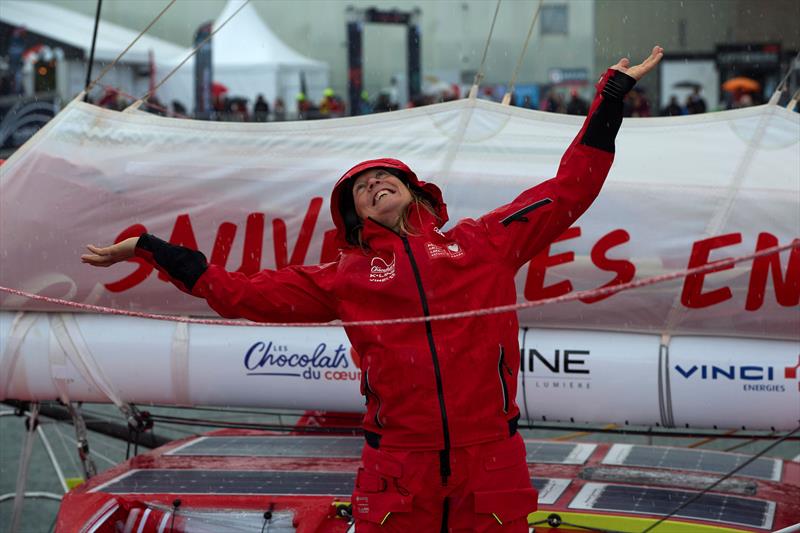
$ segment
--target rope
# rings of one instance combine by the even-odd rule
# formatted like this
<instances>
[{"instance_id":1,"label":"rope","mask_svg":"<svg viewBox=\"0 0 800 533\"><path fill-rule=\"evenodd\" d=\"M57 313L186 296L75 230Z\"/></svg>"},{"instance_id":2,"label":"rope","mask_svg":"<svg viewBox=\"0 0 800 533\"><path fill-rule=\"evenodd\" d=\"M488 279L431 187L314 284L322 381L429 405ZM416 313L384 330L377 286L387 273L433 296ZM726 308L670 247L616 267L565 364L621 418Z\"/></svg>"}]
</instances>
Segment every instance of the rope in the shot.
<instances>
[{"instance_id":1,"label":"rope","mask_svg":"<svg viewBox=\"0 0 800 533\"><path fill-rule=\"evenodd\" d=\"M472 88L470 89L469 98L474 99L477 95L478 88L483 77L483 70L487 56L489 46L491 41L494 28L497 18L500 6L502 0L497 0L496 8L494 14L490 28L490 31L485 45L481 62L475 76Z\"/></svg>"},{"instance_id":2,"label":"rope","mask_svg":"<svg viewBox=\"0 0 800 533\"><path fill-rule=\"evenodd\" d=\"M661 518L656 522L645 529L640 533L646 533L653 529L676 514L681 510L697 500L718 485L762 456L775 447L788 439L794 434L800 431L800 425L793 430L771 444L763 450L738 466L698 493L693 497L684 502L667 515Z\"/></svg>"},{"instance_id":3,"label":"rope","mask_svg":"<svg viewBox=\"0 0 800 533\"><path fill-rule=\"evenodd\" d=\"M34 402L30 408L30 413L26 421L26 429L20 454L11 520L9 530L12 533L19 533L23 512L24 501L28 479L30 462L38 421L40 406L38 402Z\"/></svg>"},{"instance_id":4,"label":"rope","mask_svg":"<svg viewBox=\"0 0 800 533\"><path fill-rule=\"evenodd\" d=\"M92 40L88 62L86 76L86 87L88 87L91 74L96 46L97 30L98 32L102 4L102 0L97 0L97 4ZM88 90L84 88L84 101L88 103Z\"/></svg>"},{"instance_id":5,"label":"rope","mask_svg":"<svg viewBox=\"0 0 800 533\"><path fill-rule=\"evenodd\" d=\"M219 27L215 29L192 50L187 57L167 74L153 89L149 91L141 98L130 107L137 108L151 96L181 67L191 58L196 54L199 49L203 46L220 30L250 2L250 0L245 0L240 7L229 16Z\"/></svg>"},{"instance_id":6,"label":"rope","mask_svg":"<svg viewBox=\"0 0 800 533\"><path fill-rule=\"evenodd\" d=\"M800 59L800 51L797 54L789 64L786 74L776 88L775 93L779 93L787 88L787 84L789 77L794 70L794 66Z\"/></svg>"},{"instance_id":7,"label":"rope","mask_svg":"<svg viewBox=\"0 0 800 533\"><path fill-rule=\"evenodd\" d=\"M508 105L513 94L518 73L524 57L536 22L539 16L543 4L543 0L539 0L539 2L533 18L530 25L529 30L519 57L509 85L509 89L503 97L502 104L504 105Z\"/></svg>"},{"instance_id":8,"label":"rope","mask_svg":"<svg viewBox=\"0 0 800 533\"><path fill-rule=\"evenodd\" d=\"M772 247L747 255L719 260L702 266L660 275L614 286L582 291L540 300L465 311L426 316L375 320L312 322L263 323L237 320L205 319L131 311L69 301L38 295L15 289L0 286L0 291L25 297L31 299L98 313L206 325L273 327L349 327L380 326L466 318L511 312L523 309L614 294L622 291L651 285L683 277L724 269L738 263L777 253L794 248L800 249L800 239L794 239L790 244Z\"/></svg>"},{"instance_id":9,"label":"rope","mask_svg":"<svg viewBox=\"0 0 800 533\"><path fill-rule=\"evenodd\" d=\"M171 0L167 6L162 9L162 10L148 25L112 62L103 69L98 77L90 83L89 83L84 91L88 95L89 92L102 77L123 57L148 30L152 27L154 23L158 21L165 12L174 4L176 0Z\"/></svg>"}]
</instances>

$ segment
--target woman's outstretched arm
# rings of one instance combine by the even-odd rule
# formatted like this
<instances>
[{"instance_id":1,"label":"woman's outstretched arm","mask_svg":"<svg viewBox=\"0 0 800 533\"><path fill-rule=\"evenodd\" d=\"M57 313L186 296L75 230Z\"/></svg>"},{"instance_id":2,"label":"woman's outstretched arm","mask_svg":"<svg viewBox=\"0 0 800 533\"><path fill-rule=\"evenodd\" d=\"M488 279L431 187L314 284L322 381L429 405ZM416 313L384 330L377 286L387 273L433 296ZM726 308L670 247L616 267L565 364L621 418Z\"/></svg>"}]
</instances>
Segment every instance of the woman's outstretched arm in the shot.
<instances>
[{"instance_id":1,"label":"woman's outstretched arm","mask_svg":"<svg viewBox=\"0 0 800 533\"><path fill-rule=\"evenodd\" d=\"M81 256L82 262L97 267L106 267L136 257L143 258L169 277L170 281L184 292L207 300L209 306L222 316L228 318L246 318L250 320L264 322L323 322L338 319L337 305L333 292L333 284L337 268L335 263L316 266L292 266L276 270L267 269L250 276L237 272L229 272L219 265L209 265L204 254L186 247L173 245L147 233L138 237L130 238L113 245L104 247L87 245L88 253Z\"/></svg>"}]
</instances>

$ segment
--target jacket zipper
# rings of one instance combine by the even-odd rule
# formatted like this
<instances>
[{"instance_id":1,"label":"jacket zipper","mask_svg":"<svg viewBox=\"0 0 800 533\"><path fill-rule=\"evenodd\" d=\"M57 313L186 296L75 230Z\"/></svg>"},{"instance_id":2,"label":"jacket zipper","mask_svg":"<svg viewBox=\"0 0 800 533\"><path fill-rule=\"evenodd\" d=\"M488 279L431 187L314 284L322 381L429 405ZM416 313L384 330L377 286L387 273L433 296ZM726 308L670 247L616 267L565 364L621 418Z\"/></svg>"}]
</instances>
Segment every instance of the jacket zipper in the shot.
<instances>
[{"instance_id":1,"label":"jacket zipper","mask_svg":"<svg viewBox=\"0 0 800 533\"><path fill-rule=\"evenodd\" d=\"M533 203L521 209L501 220L501 224L506 227L515 221L528 222L528 218L525 215L540 207L550 204L553 201L549 198L544 198Z\"/></svg>"},{"instance_id":2,"label":"jacket zipper","mask_svg":"<svg viewBox=\"0 0 800 533\"><path fill-rule=\"evenodd\" d=\"M444 397L443 386L437 351L435 345L430 321L426 321L425 324L427 338L433 362L436 384L443 429L444 448L440 454L440 471L442 478L443 484L446 485L447 479L451 474L450 463L450 440L449 427ZM423 310L424 317L430 316L429 308L420 273L409 243L406 236L400 235L406 253L409 259L415 278Z\"/></svg>"},{"instance_id":3,"label":"jacket zipper","mask_svg":"<svg viewBox=\"0 0 800 533\"><path fill-rule=\"evenodd\" d=\"M503 412L507 414L508 413L509 399L508 389L503 372L507 367L504 360L504 348L501 344L499 347L499 353L498 372L501 386L502 390L503 402Z\"/></svg>"},{"instance_id":4,"label":"jacket zipper","mask_svg":"<svg viewBox=\"0 0 800 533\"><path fill-rule=\"evenodd\" d=\"M372 395L375 399L378 405L374 417L374 421L377 427L382 428L384 427L380 420L379 416L382 405L380 398L371 388L369 384L369 376L368 374L369 370L367 370L364 375L365 379L365 389L366 393Z\"/></svg>"}]
</instances>

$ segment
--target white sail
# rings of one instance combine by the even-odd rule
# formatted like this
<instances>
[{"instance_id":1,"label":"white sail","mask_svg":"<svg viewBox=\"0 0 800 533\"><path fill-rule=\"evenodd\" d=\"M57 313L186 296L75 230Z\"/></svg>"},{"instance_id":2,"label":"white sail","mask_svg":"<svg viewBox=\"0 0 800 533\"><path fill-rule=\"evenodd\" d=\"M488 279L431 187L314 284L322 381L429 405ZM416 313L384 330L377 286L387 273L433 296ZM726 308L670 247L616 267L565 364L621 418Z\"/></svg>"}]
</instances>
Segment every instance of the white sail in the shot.
<instances>
[{"instance_id":1,"label":"white sail","mask_svg":"<svg viewBox=\"0 0 800 533\"><path fill-rule=\"evenodd\" d=\"M147 230L168 240L200 248L212 261L247 270L321 261L325 232L333 228L328 211L328 195L340 172L363 159L388 156L404 159L422 178L442 185L452 220L478 216L516 196L521 190L555 175L560 156L580 127L580 118L507 107L482 101L465 100L387 114L313 122L255 124L200 122L105 110L75 101L2 167L0 182L0 285L49 296L121 308L184 314L211 314L205 303L181 293L157 278L157 272L134 263L100 271L81 264L78 257L85 243L106 243ZM618 140L616 161L601 196L571 231L544 256L521 269L517 279L519 301L598 287L616 279L641 279L728 257L746 255L770 244L788 244L800 234L800 116L772 104L748 109L687 117L625 120ZM593 303L576 302L523 310L520 323L543 327L800 340L799 250L790 264L788 250L780 256L742 263L731 269L623 292ZM5 293L0 296L2 309L65 311L60 305L38 303Z\"/></svg>"}]
</instances>

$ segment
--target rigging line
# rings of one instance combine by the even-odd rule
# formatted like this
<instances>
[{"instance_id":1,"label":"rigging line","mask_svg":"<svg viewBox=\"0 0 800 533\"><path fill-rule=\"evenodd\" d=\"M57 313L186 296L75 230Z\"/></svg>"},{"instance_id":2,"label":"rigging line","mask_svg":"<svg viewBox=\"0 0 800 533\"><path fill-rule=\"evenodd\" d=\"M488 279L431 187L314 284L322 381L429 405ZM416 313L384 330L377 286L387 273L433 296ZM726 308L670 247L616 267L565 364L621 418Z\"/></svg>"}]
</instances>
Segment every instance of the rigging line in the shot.
<instances>
[{"instance_id":1,"label":"rigging line","mask_svg":"<svg viewBox=\"0 0 800 533\"><path fill-rule=\"evenodd\" d=\"M727 452L731 452L738 449L748 445L753 444L760 439L767 439L775 437L775 430L767 435L755 437L751 435L741 437L735 436L732 438L744 438L748 439L731 446L723 449L722 451Z\"/></svg>"},{"instance_id":2,"label":"rigging line","mask_svg":"<svg viewBox=\"0 0 800 533\"><path fill-rule=\"evenodd\" d=\"M255 416L278 417L288 414L299 418L303 414L287 413L281 413L270 411L262 411L238 409L223 407L195 406L184 406L160 404L151 404L149 408L161 408L173 410L180 410L203 411L212 412L218 414L243 414ZM84 412L98 418L102 418L106 421L112 422L116 421L112 413L111 415L83 407ZM340 418L346 420L350 420L350 418L344 415L326 415L330 419ZM159 416L160 414L151 410L151 416Z\"/></svg>"},{"instance_id":3,"label":"rigging line","mask_svg":"<svg viewBox=\"0 0 800 533\"><path fill-rule=\"evenodd\" d=\"M70 492L62 469L56 457L49 440L46 435L41 425L37 425L36 430L44 447L61 485L64 493Z\"/></svg>"},{"instance_id":4,"label":"rigging line","mask_svg":"<svg viewBox=\"0 0 800 533\"><path fill-rule=\"evenodd\" d=\"M774 254L794 248L800 249L800 239L795 239L789 244L767 248L748 255L718 260L698 267L672 272L617 285L581 291L539 300L435 315L400 318L371 320L318 322L256 322L240 320L207 319L124 310L48 297L2 286L0 291L32 299L98 313L206 325L244 326L251 327L337 327L372 326L394 325L467 318L518 311L518 310L615 294L622 291L651 285L679 278L727 269L738 263Z\"/></svg>"},{"instance_id":5,"label":"rigging line","mask_svg":"<svg viewBox=\"0 0 800 533\"><path fill-rule=\"evenodd\" d=\"M191 426L214 427L241 429L254 429L269 430L281 432L293 432L315 434L335 434L345 431L354 434L361 434L361 428L357 426L317 427L295 427L253 422L244 422L217 420L199 419L185 417L165 416L151 416L154 422Z\"/></svg>"},{"instance_id":6,"label":"rigging line","mask_svg":"<svg viewBox=\"0 0 800 533\"><path fill-rule=\"evenodd\" d=\"M552 528L557 528L563 525L598 533L625 533L624 531L618 530L606 529L590 526L584 526L563 521L560 515L553 513L546 518L547 519L537 521L529 524L531 526L546 524Z\"/></svg>"},{"instance_id":7,"label":"rigging line","mask_svg":"<svg viewBox=\"0 0 800 533\"><path fill-rule=\"evenodd\" d=\"M739 428L734 428L729 430L721 435L712 435L704 438L700 440L688 445L687 447L692 449L697 448L721 438L726 438L732 435L737 432Z\"/></svg>"},{"instance_id":8,"label":"rigging line","mask_svg":"<svg viewBox=\"0 0 800 533\"><path fill-rule=\"evenodd\" d=\"M656 522L640 533L646 533L657 527L657 526L675 515L681 510L696 501L709 491L771 450L799 431L800 431L800 425L793 430L771 444L764 449L747 460L692 497L680 505L667 515L661 518Z\"/></svg>"},{"instance_id":9,"label":"rigging line","mask_svg":"<svg viewBox=\"0 0 800 533\"><path fill-rule=\"evenodd\" d=\"M110 69L114 67L117 62L133 47L136 43L161 17L177 0L171 0L168 5L164 7L160 13L154 18L116 58L102 70L99 76L90 83L89 82L89 76L87 73L87 84L84 90L87 98L89 92ZM91 63L89 67L89 73L91 70ZM99 13L99 6L98 8L98 15ZM97 0L100 2L103 0Z\"/></svg>"},{"instance_id":10,"label":"rigging line","mask_svg":"<svg viewBox=\"0 0 800 533\"><path fill-rule=\"evenodd\" d=\"M59 435L62 440L62 444L64 438L71 441L74 445L78 446L79 444L77 440L68 435L64 435L60 430L60 424L73 425L68 422L65 422L61 420L52 420L56 423L49 427L53 427ZM96 456L106 461L113 466L118 464L120 461L114 461L92 449L91 455ZM26 410L24 412L25 416L30 416L30 411ZM73 464L77 470L79 469L77 463L75 463L73 458ZM72 457L72 453L67 453L68 457ZM44 402L48 404L53 402ZM102 440L97 442L103 443ZM41 415L46 417L48 415ZM42 420L40 423L44 423Z\"/></svg>"},{"instance_id":11,"label":"rigging line","mask_svg":"<svg viewBox=\"0 0 800 533\"><path fill-rule=\"evenodd\" d=\"M489 33L483 52L481 62L475 76L472 87L469 94L469 99L474 99L477 95L477 91L481 81L482 81L484 75L483 70L487 56L489 46L491 41L494 28L497 18L502 0L497 0L497 2Z\"/></svg>"},{"instance_id":12,"label":"rigging line","mask_svg":"<svg viewBox=\"0 0 800 533\"><path fill-rule=\"evenodd\" d=\"M222 414L245 414L263 416L279 417L283 415L302 417L305 410L301 410L291 413L272 411L263 411L223 407L203 406L177 406L162 404L154 404L150 407L156 407L174 409L191 410L216 412ZM351 417L346 414L333 414L325 412L324 416L329 419L336 419L351 420Z\"/></svg>"},{"instance_id":13,"label":"rigging line","mask_svg":"<svg viewBox=\"0 0 800 533\"><path fill-rule=\"evenodd\" d=\"M59 426L59 422L57 422L53 427L56 434L59 440L65 454L69 461L73 471L80 471L80 467L77 462L74 455L67 445L64 435Z\"/></svg>"},{"instance_id":14,"label":"rigging line","mask_svg":"<svg viewBox=\"0 0 800 533\"><path fill-rule=\"evenodd\" d=\"M515 85L518 74L528 47L529 42L536 22L540 14L543 3L544 0L540 0L530 25L529 30L524 43L509 85L509 89L503 97L502 104L507 105L509 104L515 88Z\"/></svg>"},{"instance_id":15,"label":"rigging line","mask_svg":"<svg viewBox=\"0 0 800 533\"><path fill-rule=\"evenodd\" d=\"M97 33L99 25L102 0L97 0L97 6L91 47L89 59L87 67L86 82L85 86L88 87L91 76L91 72L94 59L96 44ZM84 101L88 103L88 90L84 89Z\"/></svg>"},{"instance_id":16,"label":"rigging line","mask_svg":"<svg viewBox=\"0 0 800 533\"><path fill-rule=\"evenodd\" d=\"M245 0L240 7L235 10L219 27L214 29L211 33L190 52L188 56L167 74L153 89L149 91L141 98L130 107L136 109L144 102L150 98L161 86L165 82L181 67L191 58L220 30L247 5L249 4L250 0Z\"/></svg>"},{"instance_id":17,"label":"rigging line","mask_svg":"<svg viewBox=\"0 0 800 533\"><path fill-rule=\"evenodd\" d=\"M797 54L790 62L785 75L781 81L777 86L774 93L779 93L786 89L788 80L791 74L795 69L794 67L796 62L800 61L800 50Z\"/></svg>"}]
</instances>

